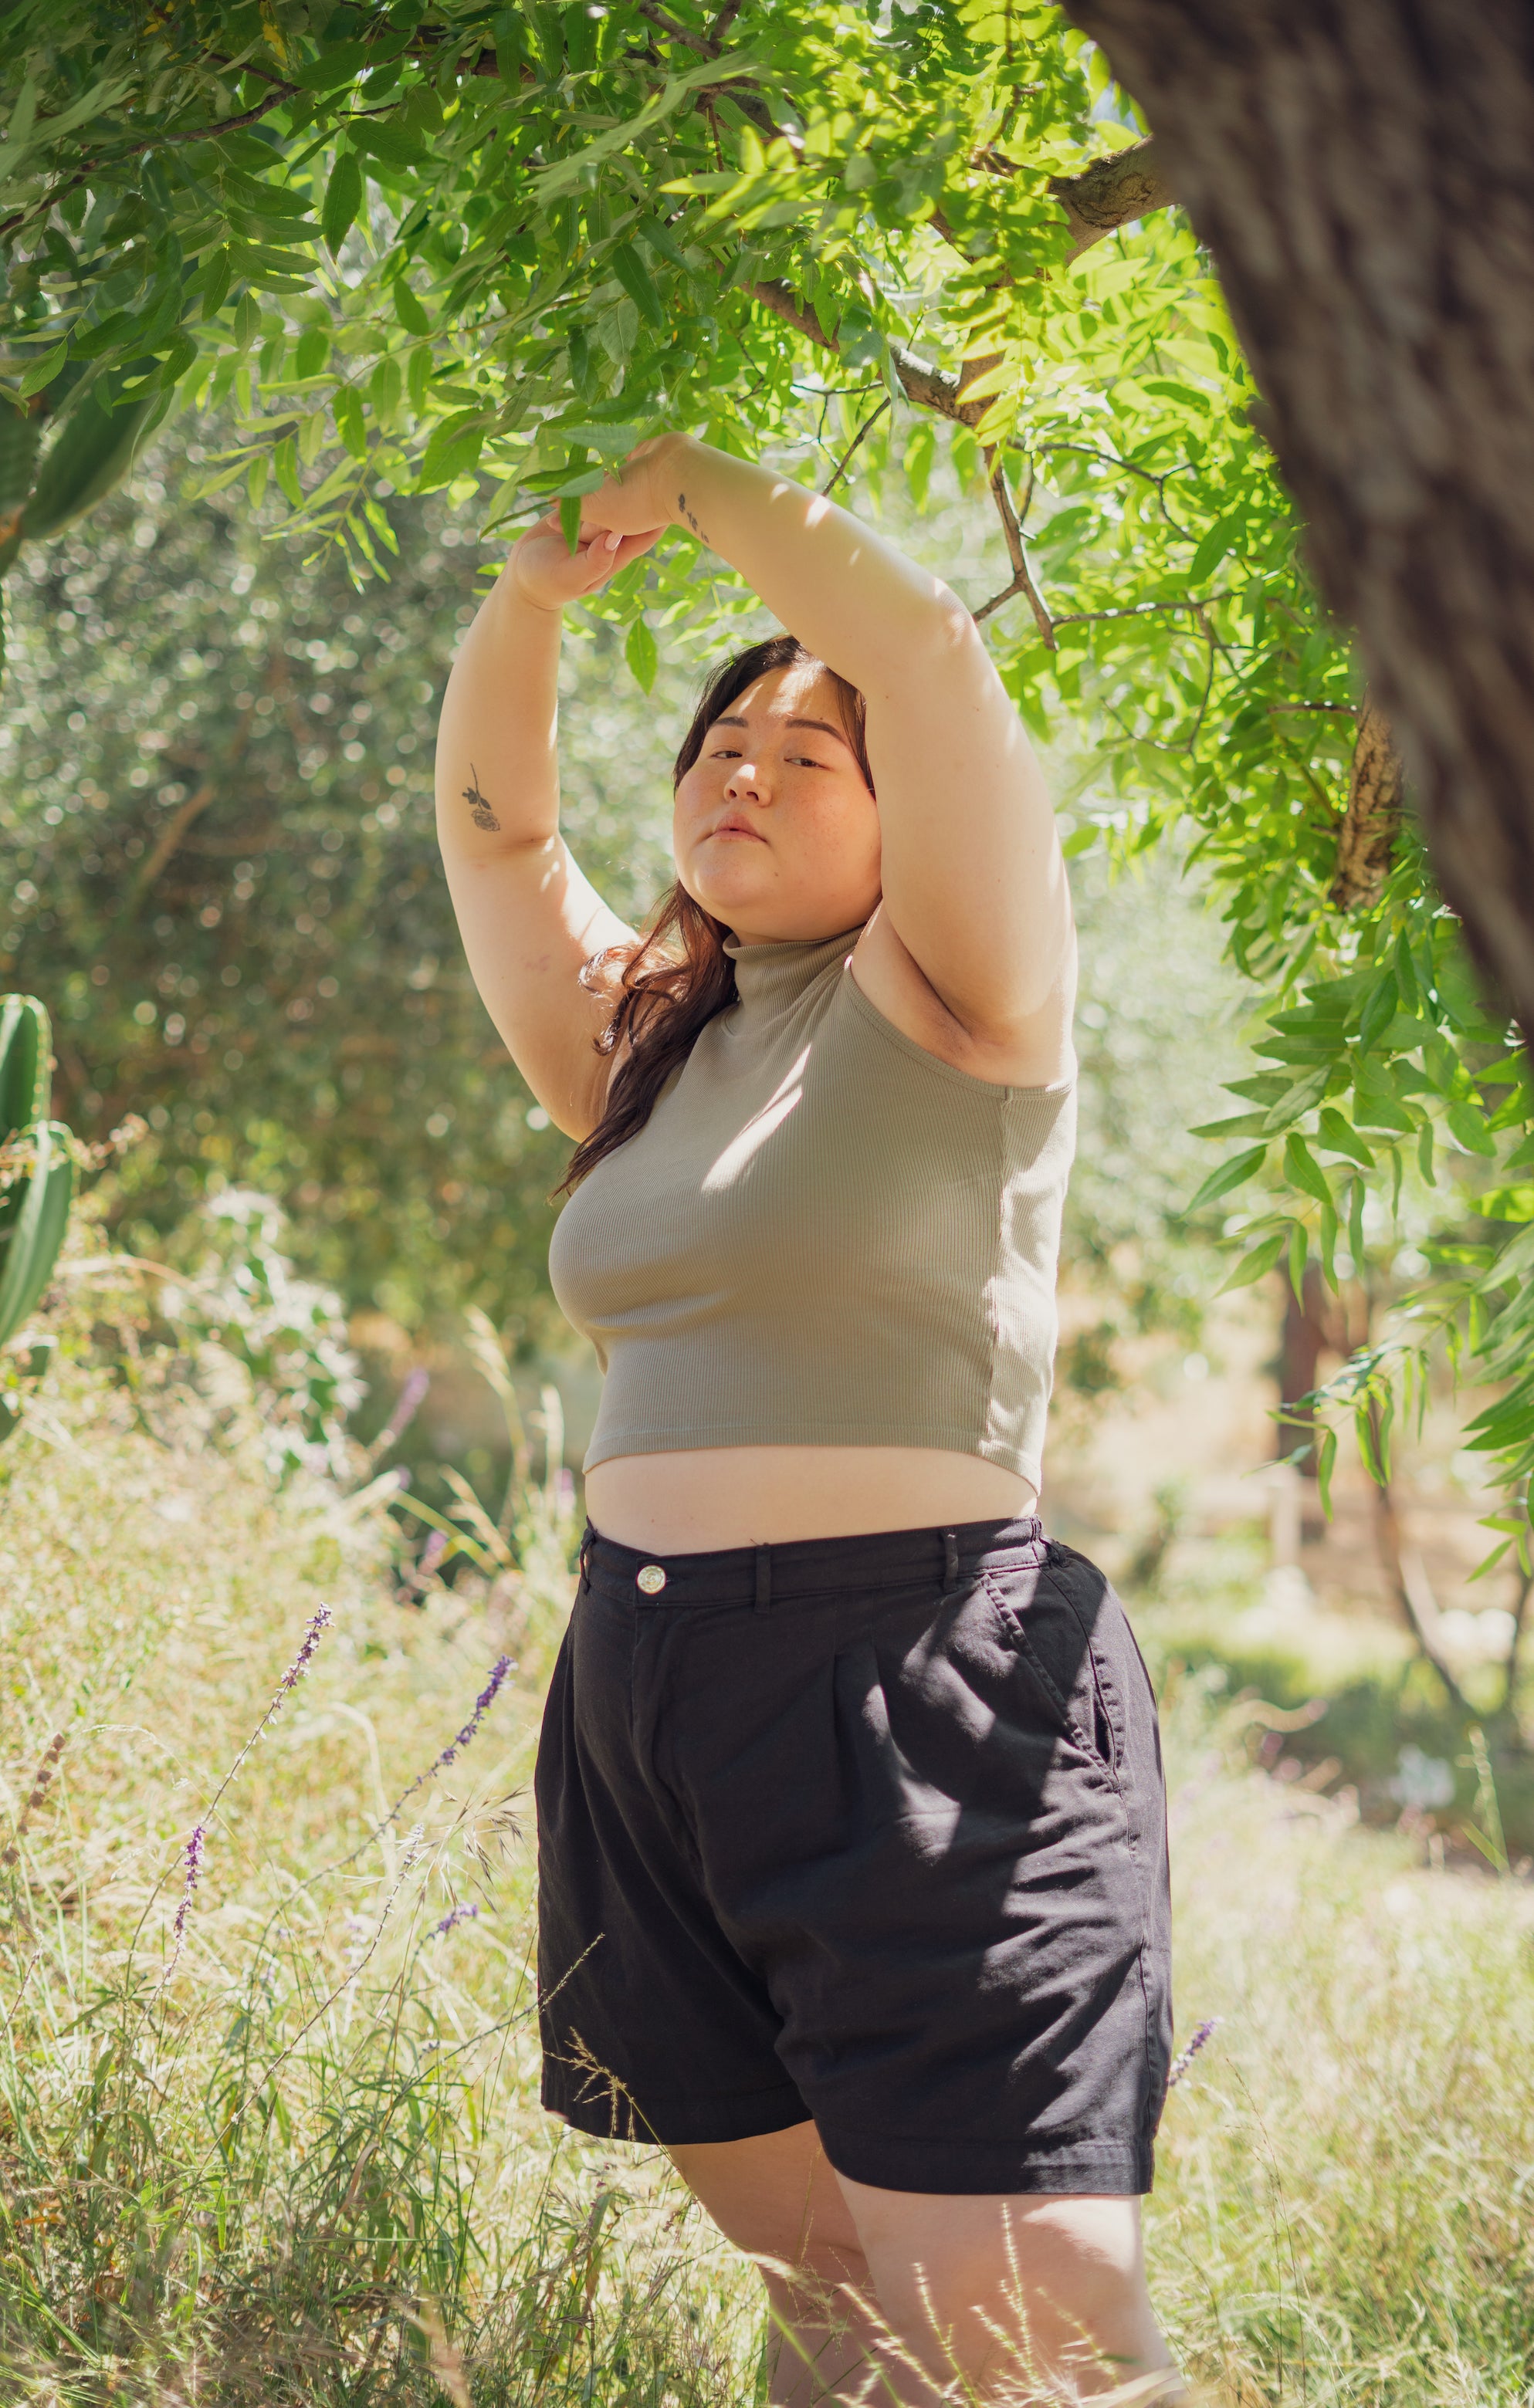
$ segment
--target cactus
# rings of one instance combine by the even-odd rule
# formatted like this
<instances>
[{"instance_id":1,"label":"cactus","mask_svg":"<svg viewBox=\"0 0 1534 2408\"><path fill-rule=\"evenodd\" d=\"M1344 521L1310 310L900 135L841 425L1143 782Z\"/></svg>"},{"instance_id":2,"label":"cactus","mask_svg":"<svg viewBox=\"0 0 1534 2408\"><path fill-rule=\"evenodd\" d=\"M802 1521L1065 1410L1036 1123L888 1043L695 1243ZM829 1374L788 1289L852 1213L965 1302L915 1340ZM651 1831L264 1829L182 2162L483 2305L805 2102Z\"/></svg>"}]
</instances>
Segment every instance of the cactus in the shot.
<instances>
[{"instance_id":1,"label":"cactus","mask_svg":"<svg viewBox=\"0 0 1534 2408\"><path fill-rule=\"evenodd\" d=\"M64 1125L48 1117L50 1096L50 1033L47 1011L36 998L13 993L0 998L0 1347L20 1329L45 1288L62 1244L73 1191L75 1164L71 1134Z\"/></svg>"}]
</instances>

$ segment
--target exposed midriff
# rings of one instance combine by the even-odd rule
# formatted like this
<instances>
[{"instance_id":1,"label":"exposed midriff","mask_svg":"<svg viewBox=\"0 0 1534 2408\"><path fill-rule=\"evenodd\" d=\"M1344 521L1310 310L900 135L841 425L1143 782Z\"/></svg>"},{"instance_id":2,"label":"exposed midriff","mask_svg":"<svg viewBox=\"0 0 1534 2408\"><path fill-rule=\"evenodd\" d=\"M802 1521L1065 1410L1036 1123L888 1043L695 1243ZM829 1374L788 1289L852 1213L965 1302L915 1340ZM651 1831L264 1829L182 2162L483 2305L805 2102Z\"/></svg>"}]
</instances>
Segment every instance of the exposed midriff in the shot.
<instances>
[{"instance_id":1,"label":"exposed midriff","mask_svg":"<svg viewBox=\"0 0 1534 2408\"><path fill-rule=\"evenodd\" d=\"M691 1450L610 1458L590 1469L586 1484L587 1508L595 1526L622 1544L664 1555L1026 1516L1036 1508L1037 1491L1024 1476L981 1458L935 1448L789 1445Z\"/></svg>"}]
</instances>

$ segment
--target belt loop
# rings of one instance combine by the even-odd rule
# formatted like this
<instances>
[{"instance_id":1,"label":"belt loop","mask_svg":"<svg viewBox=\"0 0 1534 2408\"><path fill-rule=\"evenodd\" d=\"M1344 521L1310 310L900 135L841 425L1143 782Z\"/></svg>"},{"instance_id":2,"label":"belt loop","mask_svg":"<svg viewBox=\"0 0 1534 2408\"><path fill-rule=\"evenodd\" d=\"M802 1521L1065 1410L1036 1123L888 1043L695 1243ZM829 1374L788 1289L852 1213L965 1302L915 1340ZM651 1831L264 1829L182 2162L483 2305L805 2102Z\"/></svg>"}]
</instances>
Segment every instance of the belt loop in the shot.
<instances>
[{"instance_id":1,"label":"belt loop","mask_svg":"<svg viewBox=\"0 0 1534 2408\"><path fill-rule=\"evenodd\" d=\"M771 1590L771 1550L768 1544L759 1544L755 1551L755 1612L766 1612L770 1605Z\"/></svg>"},{"instance_id":2,"label":"belt loop","mask_svg":"<svg viewBox=\"0 0 1534 2408\"><path fill-rule=\"evenodd\" d=\"M583 1531L579 1553L579 1572L581 1583L585 1583L589 1577L589 1561L592 1543L595 1534L593 1526L588 1520Z\"/></svg>"},{"instance_id":3,"label":"belt loop","mask_svg":"<svg viewBox=\"0 0 1534 2408\"><path fill-rule=\"evenodd\" d=\"M944 1561L944 1590L952 1590L959 1584L959 1560L956 1533L953 1528L943 1531Z\"/></svg>"}]
</instances>

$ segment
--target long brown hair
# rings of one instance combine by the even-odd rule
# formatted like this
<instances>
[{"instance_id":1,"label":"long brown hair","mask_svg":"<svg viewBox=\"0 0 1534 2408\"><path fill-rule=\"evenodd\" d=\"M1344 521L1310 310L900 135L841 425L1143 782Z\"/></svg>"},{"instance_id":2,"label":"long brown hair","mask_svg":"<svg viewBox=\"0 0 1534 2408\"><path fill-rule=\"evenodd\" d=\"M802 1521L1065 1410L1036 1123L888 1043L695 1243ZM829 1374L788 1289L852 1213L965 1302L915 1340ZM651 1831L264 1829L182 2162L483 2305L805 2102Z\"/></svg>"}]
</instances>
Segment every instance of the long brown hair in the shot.
<instances>
[{"instance_id":1,"label":"long brown hair","mask_svg":"<svg viewBox=\"0 0 1534 2408\"><path fill-rule=\"evenodd\" d=\"M596 1042L598 1053L609 1057L626 1040L626 1053L610 1078L603 1117L575 1151L556 1194L569 1193L604 1159L646 1125L666 1082L681 1066L705 1025L737 998L735 966L724 949L728 927L701 908L678 880L667 891L634 950L625 956L616 948L593 957L582 975L588 986L613 988L613 1012ZM847 738L870 793L874 784L867 753L865 696L790 635L762 640L720 666L710 673L673 766L674 789L697 761L710 727L758 678L790 668L808 666L829 676Z\"/></svg>"}]
</instances>

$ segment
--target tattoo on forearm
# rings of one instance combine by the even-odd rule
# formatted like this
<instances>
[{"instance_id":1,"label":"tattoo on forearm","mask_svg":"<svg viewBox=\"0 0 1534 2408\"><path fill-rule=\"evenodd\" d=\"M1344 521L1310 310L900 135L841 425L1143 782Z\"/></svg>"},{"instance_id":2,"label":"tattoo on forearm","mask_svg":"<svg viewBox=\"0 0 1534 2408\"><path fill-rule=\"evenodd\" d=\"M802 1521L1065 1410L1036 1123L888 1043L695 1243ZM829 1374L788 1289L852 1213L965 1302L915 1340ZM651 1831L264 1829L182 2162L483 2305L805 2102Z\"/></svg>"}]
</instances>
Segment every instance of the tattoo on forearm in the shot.
<instances>
[{"instance_id":1,"label":"tattoo on forearm","mask_svg":"<svg viewBox=\"0 0 1534 2408\"><path fill-rule=\"evenodd\" d=\"M709 539L694 512L687 504L685 494L679 492L678 500L678 508L692 530L703 543L707 544Z\"/></svg>"},{"instance_id":2,"label":"tattoo on forearm","mask_svg":"<svg viewBox=\"0 0 1534 2408\"><path fill-rule=\"evenodd\" d=\"M481 830L489 832L499 832L499 824L488 800L478 788L477 770L471 762L471 782L467 788L463 790L463 797L470 806L475 825Z\"/></svg>"}]
</instances>

